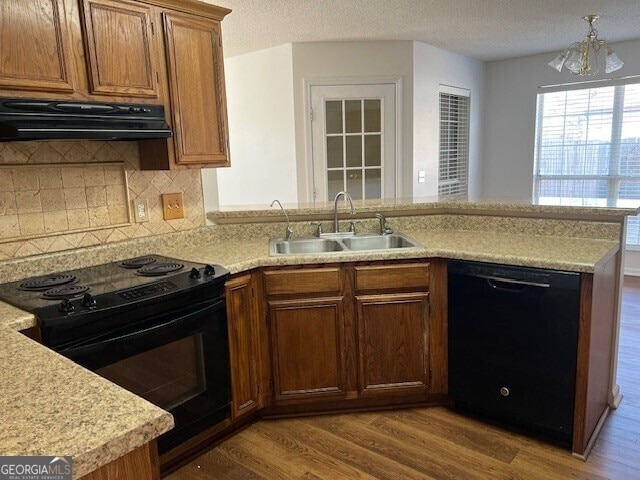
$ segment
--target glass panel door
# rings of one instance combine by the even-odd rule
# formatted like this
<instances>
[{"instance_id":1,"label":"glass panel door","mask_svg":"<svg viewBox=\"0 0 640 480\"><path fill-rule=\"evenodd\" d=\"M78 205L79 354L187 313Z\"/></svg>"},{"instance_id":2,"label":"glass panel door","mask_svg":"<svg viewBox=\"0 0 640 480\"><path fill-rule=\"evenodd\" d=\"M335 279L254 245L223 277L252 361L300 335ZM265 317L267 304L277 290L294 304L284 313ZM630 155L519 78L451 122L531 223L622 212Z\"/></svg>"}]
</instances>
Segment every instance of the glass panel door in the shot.
<instances>
[{"instance_id":1,"label":"glass panel door","mask_svg":"<svg viewBox=\"0 0 640 480\"><path fill-rule=\"evenodd\" d=\"M312 133L313 141L313 163L315 199L322 201L331 200L339 192L343 190L349 192L353 199L393 198L395 194L395 172L396 168L395 147L395 85L377 85L314 86L311 90L313 110Z\"/></svg>"},{"instance_id":2,"label":"glass panel door","mask_svg":"<svg viewBox=\"0 0 640 480\"><path fill-rule=\"evenodd\" d=\"M382 160L383 156L382 121L383 99L338 100L325 100L327 186L327 195L330 200L341 190L349 191L353 199L381 198L382 190Z\"/></svg>"}]
</instances>

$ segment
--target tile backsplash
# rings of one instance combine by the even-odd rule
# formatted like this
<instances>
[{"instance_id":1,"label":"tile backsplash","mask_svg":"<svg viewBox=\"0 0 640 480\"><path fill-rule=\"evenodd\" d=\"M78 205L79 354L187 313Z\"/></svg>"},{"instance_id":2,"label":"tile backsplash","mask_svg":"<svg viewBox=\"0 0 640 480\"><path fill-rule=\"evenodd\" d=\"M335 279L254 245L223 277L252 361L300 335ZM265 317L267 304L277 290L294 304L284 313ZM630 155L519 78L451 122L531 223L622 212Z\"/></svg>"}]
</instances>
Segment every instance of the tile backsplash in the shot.
<instances>
[{"instance_id":1,"label":"tile backsplash","mask_svg":"<svg viewBox=\"0 0 640 480\"><path fill-rule=\"evenodd\" d=\"M123 163L108 164L70 164L66 165L30 164L11 167L0 165L0 242L5 243L12 240L26 240L32 237L38 237L68 232L124 226L130 223L125 169Z\"/></svg>"},{"instance_id":2,"label":"tile backsplash","mask_svg":"<svg viewBox=\"0 0 640 480\"><path fill-rule=\"evenodd\" d=\"M204 225L204 210L200 170L170 171L140 171L137 142L73 141L0 142L0 260L29 256L159 234L193 229ZM162 216L161 193L184 192L185 218L165 221ZM149 222L130 223L131 199L147 198Z\"/></svg>"}]
</instances>

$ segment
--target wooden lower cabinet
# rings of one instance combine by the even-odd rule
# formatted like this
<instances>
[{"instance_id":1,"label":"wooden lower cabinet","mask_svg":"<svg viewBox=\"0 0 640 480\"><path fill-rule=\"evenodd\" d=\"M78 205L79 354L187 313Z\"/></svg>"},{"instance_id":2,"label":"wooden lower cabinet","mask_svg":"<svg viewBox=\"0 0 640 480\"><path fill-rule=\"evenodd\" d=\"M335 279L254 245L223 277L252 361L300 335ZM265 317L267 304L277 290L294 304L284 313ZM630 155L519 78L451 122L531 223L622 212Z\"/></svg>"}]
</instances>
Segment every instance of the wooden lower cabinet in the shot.
<instances>
[{"instance_id":1,"label":"wooden lower cabinet","mask_svg":"<svg viewBox=\"0 0 640 480\"><path fill-rule=\"evenodd\" d=\"M357 336L359 357L358 379L360 388L359 392L361 396L429 392L429 293L409 293L405 294L373 295L356 297Z\"/></svg>"},{"instance_id":2,"label":"wooden lower cabinet","mask_svg":"<svg viewBox=\"0 0 640 480\"><path fill-rule=\"evenodd\" d=\"M247 274L230 280L225 284L228 322L228 331L231 366L232 400L232 420L257 411L262 405L260 394L260 323L259 305L256 296L256 275Z\"/></svg>"},{"instance_id":3,"label":"wooden lower cabinet","mask_svg":"<svg viewBox=\"0 0 640 480\"><path fill-rule=\"evenodd\" d=\"M268 301L268 314L271 336L274 404L282 403L345 398L344 328L343 301L342 296L312 299L272 301Z\"/></svg>"},{"instance_id":4,"label":"wooden lower cabinet","mask_svg":"<svg viewBox=\"0 0 640 480\"><path fill-rule=\"evenodd\" d=\"M439 315L432 321L430 314L430 284L439 268L447 268L445 263L414 262L380 262L284 268L268 270L264 273L266 301L268 311L271 345L273 393L273 406L297 405L308 410L313 403L321 410L331 404L344 408L351 404L359 408L368 404L382 405L387 400L394 404L404 396L408 402L428 401L432 392L432 364L446 361L432 358L432 345L441 341L442 328L433 328L436 338L432 338L431 322L443 322ZM447 393L438 388L438 394Z\"/></svg>"},{"instance_id":5,"label":"wooden lower cabinet","mask_svg":"<svg viewBox=\"0 0 640 480\"><path fill-rule=\"evenodd\" d=\"M160 480L160 474L156 440L152 440L151 442L147 443L99 468L96 470L81 477L80 480Z\"/></svg>"}]
</instances>

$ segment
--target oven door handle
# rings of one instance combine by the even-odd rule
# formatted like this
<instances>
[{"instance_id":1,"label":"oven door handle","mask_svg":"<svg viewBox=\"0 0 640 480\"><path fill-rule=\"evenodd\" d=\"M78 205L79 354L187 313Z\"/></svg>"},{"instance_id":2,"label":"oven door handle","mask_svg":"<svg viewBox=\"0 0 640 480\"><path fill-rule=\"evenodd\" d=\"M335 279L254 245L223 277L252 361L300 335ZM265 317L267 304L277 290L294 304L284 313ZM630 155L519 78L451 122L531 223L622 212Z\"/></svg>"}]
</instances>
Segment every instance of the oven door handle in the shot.
<instances>
[{"instance_id":1,"label":"oven door handle","mask_svg":"<svg viewBox=\"0 0 640 480\"><path fill-rule=\"evenodd\" d=\"M162 331L169 330L178 326L186 324L209 311L213 312L225 308L225 300L223 299L205 307L166 322L121 335L99 339L92 339L67 347L57 352L70 358L89 353L93 350L97 350L110 344L127 340L135 340L153 333L158 333Z\"/></svg>"}]
</instances>

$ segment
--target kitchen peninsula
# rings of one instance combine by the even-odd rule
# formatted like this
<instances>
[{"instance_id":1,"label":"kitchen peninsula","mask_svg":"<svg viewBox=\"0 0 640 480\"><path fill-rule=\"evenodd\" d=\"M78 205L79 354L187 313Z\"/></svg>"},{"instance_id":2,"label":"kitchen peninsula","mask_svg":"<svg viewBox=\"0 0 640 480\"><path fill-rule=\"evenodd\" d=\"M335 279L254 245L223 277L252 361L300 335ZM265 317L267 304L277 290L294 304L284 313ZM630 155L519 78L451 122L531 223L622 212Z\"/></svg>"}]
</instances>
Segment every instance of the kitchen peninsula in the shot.
<instances>
[{"instance_id":1,"label":"kitchen peninsula","mask_svg":"<svg viewBox=\"0 0 640 480\"><path fill-rule=\"evenodd\" d=\"M231 348L233 413L229 428L263 415L387 405L424 398L429 404L446 402L446 259L460 259L579 272L585 286L580 341L577 391L585 408L575 413L579 424L573 446L574 455L586 456L609 409L621 399L615 380L617 338L625 216L638 214L637 208L548 206L510 201L466 202L397 202L356 205L355 217L341 210L341 221L357 220L358 232L375 232L379 222L373 214L383 213L392 228L420 242L423 247L392 251L275 256L268 255L268 238L284 236L284 219L280 211L265 209L234 209L209 213L210 227L45 255L10 260L0 263L0 280L4 283L36 275L65 270L66 264L82 267L154 253L200 263L216 263L225 266L233 275L227 286L229 324L238 320L233 315L244 315L252 328L237 328L234 333L255 335L250 344L252 352ZM344 325L345 363L338 368L346 373L339 392L331 400L310 394L298 400L281 392L269 385L274 376L272 350L278 337L273 337L263 319L269 309L272 323L281 304L294 301L294 293L277 293L271 278L292 278L311 269L315 275L333 269L339 280L338 290L329 295L344 298L341 304L348 305L353 271L389 275L389 283L402 280L394 268L402 267L427 272L428 280L407 294L421 299L428 290L430 315L429 348L430 374L423 386L406 394L367 396L356 371L357 358L349 346L358 342L351 324ZM3 304L0 308L0 355L3 359L2 398L0 453L4 455L31 454L75 455L75 479L145 445L172 426L170 415L15 332L36 326L34 316ZM295 236L313 236L314 228L309 221L331 221L332 206L287 208ZM589 357L598 336L610 340L597 355L606 354L606 365ZM262 388L241 388L246 377L257 380ZM237 363L238 358L256 351L253 361ZM57 405L43 418L43 404ZM65 436L55 435L48 422L54 423ZM250 298L243 298L243 285L249 285ZM82 435L89 435L92 443L89 449ZM398 292L408 292L406 285L398 284ZM87 401L78 405L78 397L86 394ZM67 415L67 410L76 412L79 417ZM112 409L99 408L106 401ZM243 309L244 301L255 308ZM72 388L60 388L61 381Z\"/></svg>"}]
</instances>

